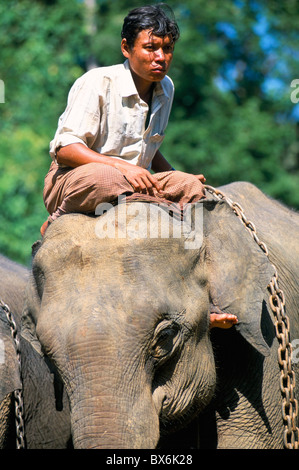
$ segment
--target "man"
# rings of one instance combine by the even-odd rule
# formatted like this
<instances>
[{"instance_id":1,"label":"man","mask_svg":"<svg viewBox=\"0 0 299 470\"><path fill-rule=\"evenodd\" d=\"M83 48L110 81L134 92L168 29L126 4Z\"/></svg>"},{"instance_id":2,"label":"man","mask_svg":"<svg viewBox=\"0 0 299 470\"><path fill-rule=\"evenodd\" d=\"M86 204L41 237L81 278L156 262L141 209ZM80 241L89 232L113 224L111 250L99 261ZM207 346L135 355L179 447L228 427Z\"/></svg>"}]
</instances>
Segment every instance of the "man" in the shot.
<instances>
[{"instance_id":1,"label":"man","mask_svg":"<svg viewBox=\"0 0 299 470\"><path fill-rule=\"evenodd\" d=\"M93 212L99 203L114 200L121 194L143 193L180 203L194 202L204 196L203 175L196 176L174 171L171 165L163 156L159 149L163 139L171 108L174 91L173 83L167 74L172 61L175 43L180 35L176 22L168 17L160 6L147 6L132 10L125 19L122 32L121 50L127 60L124 64L93 69L85 74L77 80L70 91L66 110L60 118L55 136L50 145L50 154L53 160L48 174L45 179L44 202L50 216L41 229L42 236L49 223L61 215L71 212ZM157 173L152 175L150 169Z\"/></svg>"},{"instance_id":2,"label":"man","mask_svg":"<svg viewBox=\"0 0 299 470\"><path fill-rule=\"evenodd\" d=\"M160 201L170 201L180 204L195 202L204 197L204 175L197 176L174 170L159 149L164 137L173 100L174 86L167 74L172 61L175 43L179 37L179 29L174 19L166 15L165 8L156 5L137 8L131 11L124 20L122 32L121 50L126 60L124 64L98 68L91 70L78 79L70 90L66 110L60 118L55 136L50 145L50 154L53 160L49 172L45 178L44 201L50 216L40 229L43 236L50 223L61 215L72 212L94 213L98 204L115 200L121 193L130 196L146 195Z\"/></svg>"}]
</instances>

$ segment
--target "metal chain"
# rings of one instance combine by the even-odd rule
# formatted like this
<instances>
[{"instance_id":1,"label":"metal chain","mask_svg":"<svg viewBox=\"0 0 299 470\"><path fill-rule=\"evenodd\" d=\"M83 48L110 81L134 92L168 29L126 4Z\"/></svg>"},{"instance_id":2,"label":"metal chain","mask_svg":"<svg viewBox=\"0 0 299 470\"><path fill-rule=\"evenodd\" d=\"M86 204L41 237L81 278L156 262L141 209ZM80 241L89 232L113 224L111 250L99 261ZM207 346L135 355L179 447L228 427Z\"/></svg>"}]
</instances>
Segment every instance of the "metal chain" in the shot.
<instances>
[{"instance_id":1,"label":"metal chain","mask_svg":"<svg viewBox=\"0 0 299 470\"><path fill-rule=\"evenodd\" d=\"M24 424L23 396L22 389L18 389L14 391L15 409L16 440L16 449L25 449ZM0 307L5 311L7 319L9 323L13 340L15 345L17 357L20 379L21 377L21 356L20 343L17 332L17 327L14 319L9 307L0 298Z\"/></svg>"},{"instance_id":2,"label":"metal chain","mask_svg":"<svg viewBox=\"0 0 299 470\"><path fill-rule=\"evenodd\" d=\"M299 430L297 425L298 413L298 403L295 397L295 375L292 369L292 346L290 340L290 328L289 319L285 313L285 298L283 292L278 285L278 275L276 267L271 263L274 270L274 275L268 286L270 293L269 302L275 318L274 324L277 338L279 343L278 352L278 361L281 373L280 378L280 388L282 396L282 414L285 427L283 435L283 442L286 449L299 449ZM243 208L238 203L234 202L221 191L205 184L205 189L215 196L219 200L224 200L228 204L243 223L255 241L266 255L269 259L269 253L266 244L259 240L254 224L246 218Z\"/></svg>"}]
</instances>

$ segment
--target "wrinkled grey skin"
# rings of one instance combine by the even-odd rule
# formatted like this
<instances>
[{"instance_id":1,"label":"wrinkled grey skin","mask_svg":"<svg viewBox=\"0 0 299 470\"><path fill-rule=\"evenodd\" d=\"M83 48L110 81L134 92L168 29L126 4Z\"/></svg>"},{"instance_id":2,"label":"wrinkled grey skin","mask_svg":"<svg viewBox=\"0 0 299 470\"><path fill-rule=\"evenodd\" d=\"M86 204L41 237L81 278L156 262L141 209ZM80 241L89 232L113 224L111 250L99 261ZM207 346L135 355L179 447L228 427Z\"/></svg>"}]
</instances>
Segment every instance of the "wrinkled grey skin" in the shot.
<instances>
[{"instance_id":1,"label":"wrinkled grey skin","mask_svg":"<svg viewBox=\"0 0 299 470\"><path fill-rule=\"evenodd\" d=\"M209 195L203 204L203 240L200 248L186 249L185 238L142 237L139 225L139 238L122 238L122 224L120 220L118 238L99 238L98 221L109 223L126 209L121 205L98 218L76 214L63 216L50 226L34 258L23 321L23 333L41 353L49 357L61 375L70 402L73 443L75 448L150 448L163 447L278 448L283 446L277 346L271 312L268 307L268 284L273 274L272 265L226 202L216 202ZM255 223L260 238L268 244L271 261L276 264L286 298L287 312L290 318L291 339L299 338L298 313L298 244L299 226L298 215L270 200L251 184L236 183L222 189L242 205L249 219ZM210 304L238 316L239 324L229 330L209 330ZM191 420L190 428L177 436L169 433L188 426ZM141 208L142 203L134 203L131 210ZM145 234L148 227L145 221L141 225Z\"/></svg>"},{"instance_id":2,"label":"wrinkled grey skin","mask_svg":"<svg viewBox=\"0 0 299 470\"><path fill-rule=\"evenodd\" d=\"M16 445L15 418L13 391L23 387L25 438L27 449L52 449L67 448L71 442L70 429L69 407L66 398L64 402L64 411L56 411L53 381L53 376L45 362L30 344L24 339L20 337L20 331L21 315L23 308L25 292L29 271L24 267L0 255L0 297L9 307L17 326L20 341L22 382L20 380L15 345L11 335L11 329L4 310L0 307L0 338L1 342L0 385L0 449L13 449Z\"/></svg>"}]
</instances>

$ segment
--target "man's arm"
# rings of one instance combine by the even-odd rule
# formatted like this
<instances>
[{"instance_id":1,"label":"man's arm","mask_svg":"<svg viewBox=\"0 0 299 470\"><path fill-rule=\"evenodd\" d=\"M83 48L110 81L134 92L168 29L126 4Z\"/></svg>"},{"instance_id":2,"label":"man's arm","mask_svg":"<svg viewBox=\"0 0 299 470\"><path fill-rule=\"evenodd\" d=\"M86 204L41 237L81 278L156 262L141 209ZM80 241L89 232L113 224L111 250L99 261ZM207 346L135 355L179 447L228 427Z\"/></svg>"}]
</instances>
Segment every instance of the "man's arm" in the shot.
<instances>
[{"instance_id":1,"label":"man's arm","mask_svg":"<svg viewBox=\"0 0 299 470\"><path fill-rule=\"evenodd\" d=\"M154 179L149 171L120 159L115 159L96 152L80 143L74 143L60 148L57 152L56 159L58 164L62 164L74 168L84 164L93 163L100 163L112 166L120 171L126 178L136 192L141 192L146 189L150 192L155 187L157 191L160 191L159 183Z\"/></svg>"},{"instance_id":2,"label":"man's arm","mask_svg":"<svg viewBox=\"0 0 299 470\"><path fill-rule=\"evenodd\" d=\"M174 169L169 163L159 150L158 150L155 155L152 161L152 169L154 172L158 172L169 171L174 170ZM198 174L200 175L193 175L196 176L203 184L207 181L203 174Z\"/></svg>"},{"instance_id":3,"label":"man's arm","mask_svg":"<svg viewBox=\"0 0 299 470\"><path fill-rule=\"evenodd\" d=\"M161 150L158 150L155 155L152 161L152 169L155 173L173 170L173 168L171 165L162 154L160 151Z\"/></svg>"}]
</instances>

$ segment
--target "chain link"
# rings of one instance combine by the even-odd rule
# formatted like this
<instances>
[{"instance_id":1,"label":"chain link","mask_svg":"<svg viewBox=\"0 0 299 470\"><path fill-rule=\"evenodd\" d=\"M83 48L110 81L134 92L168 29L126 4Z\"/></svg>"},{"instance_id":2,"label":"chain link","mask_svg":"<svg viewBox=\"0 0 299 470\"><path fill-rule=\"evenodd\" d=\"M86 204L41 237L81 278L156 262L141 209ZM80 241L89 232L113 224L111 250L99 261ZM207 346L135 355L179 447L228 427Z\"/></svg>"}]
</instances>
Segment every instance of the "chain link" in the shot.
<instances>
[{"instance_id":1,"label":"chain link","mask_svg":"<svg viewBox=\"0 0 299 470\"><path fill-rule=\"evenodd\" d=\"M16 449L25 449L24 424L23 398L23 394L21 389L19 389L14 391L15 411L16 438ZM12 337L15 345L17 357L20 379L21 377L21 356L20 343L17 332L17 327L14 319L9 307L0 298L0 306L4 311L10 326L11 332Z\"/></svg>"},{"instance_id":2,"label":"chain link","mask_svg":"<svg viewBox=\"0 0 299 470\"><path fill-rule=\"evenodd\" d=\"M297 426L298 412L298 403L295 397L295 375L292 369L292 346L290 340L290 328L289 319L285 312L285 299L283 291L279 288L277 271L275 266L271 263L274 269L274 275L268 286L268 290L270 291L269 302L275 318L274 326L279 344L278 349L278 361L280 369L280 388L282 396L282 415L285 428L283 435L283 439L284 447L288 449L299 449L299 430ZM206 185L205 188L219 200L223 200L228 204L243 223L255 241L266 255L269 259L269 253L266 244L259 240L256 229L253 223L247 219L242 208L238 203L234 202L221 191L210 186Z\"/></svg>"}]
</instances>

